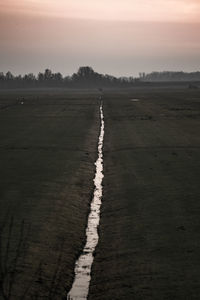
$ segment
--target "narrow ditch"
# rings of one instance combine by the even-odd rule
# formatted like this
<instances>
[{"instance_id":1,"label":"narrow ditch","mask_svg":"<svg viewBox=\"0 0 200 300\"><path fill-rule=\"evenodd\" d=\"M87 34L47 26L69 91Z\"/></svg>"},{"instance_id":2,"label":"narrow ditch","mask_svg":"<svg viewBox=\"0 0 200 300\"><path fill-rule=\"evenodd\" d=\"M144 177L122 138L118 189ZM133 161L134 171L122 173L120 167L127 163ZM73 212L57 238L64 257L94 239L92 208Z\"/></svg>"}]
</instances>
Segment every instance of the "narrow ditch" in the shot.
<instances>
[{"instance_id":1,"label":"narrow ditch","mask_svg":"<svg viewBox=\"0 0 200 300\"><path fill-rule=\"evenodd\" d=\"M86 243L82 252L75 264L75 276L72 287L67 296L67 300L86 300L88 296L89 287L91 279L91 269L94 258L93 254L98 243L99 236L98 235L98 227L100 219L100 211L103 188L102 186L103 174L103 151L104 129L104 125L103 106L101 102L100 109L100 123L101 121L100 133L98 143L98 157L95 163L96 169L94 180L94 192L93 197L90 208L90 212L88 218L88 222L86 230Z\"/></svg>"}]
</instances>

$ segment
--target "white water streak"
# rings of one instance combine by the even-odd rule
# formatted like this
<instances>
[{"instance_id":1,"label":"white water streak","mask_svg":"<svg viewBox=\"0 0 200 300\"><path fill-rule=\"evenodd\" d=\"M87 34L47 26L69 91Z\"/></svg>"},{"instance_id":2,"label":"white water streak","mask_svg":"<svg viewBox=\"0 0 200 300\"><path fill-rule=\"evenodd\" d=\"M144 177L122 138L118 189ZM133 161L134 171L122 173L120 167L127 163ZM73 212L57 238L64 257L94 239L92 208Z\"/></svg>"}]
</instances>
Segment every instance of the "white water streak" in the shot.
<instances>
[{"instance_id":1,"label":"white water streak","mask_svg":"<svg viewBox=\"0 0 200 300\"><path fill-rule=\"evenodd\" d=\"M96 171L94 181L94 193L93 198L91 204L91 208L90 213L88 218L88 222L86 232L86 243L82 253L76 262L75 267L75 276L73 284L71 289L67 296L67 300L86 300L88 295L89 287L91 279L91 267L94 259L93 254L99 239L98 232L98 228L100 217L100 212L102 193L103 168L103 148L104 130L104 126L103 109L101 103L100 110L101 126L98 145L98 158L96 162L95 161Z\"/></svg>"}]
</instances>

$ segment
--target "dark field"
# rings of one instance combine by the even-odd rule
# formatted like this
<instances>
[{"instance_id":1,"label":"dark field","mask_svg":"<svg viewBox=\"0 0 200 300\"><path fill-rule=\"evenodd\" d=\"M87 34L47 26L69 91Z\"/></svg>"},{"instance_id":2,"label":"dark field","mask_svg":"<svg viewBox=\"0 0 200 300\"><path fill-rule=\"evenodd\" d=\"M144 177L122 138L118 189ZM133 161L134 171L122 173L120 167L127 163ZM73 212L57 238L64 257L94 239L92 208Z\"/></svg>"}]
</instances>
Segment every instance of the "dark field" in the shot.
<instances>
[{"instance_id":1,"label":"dark field","mask_svg":"<svg viewBox=\"0 0 200 300\"><path fill-rule=\"evenodd\" d=\"M70 94L66 92L22 92L1 92L0 99L0 163L1 167L0 184L0 198L1 238L0 250L1 258L0 270L1 278L0 299L62 299L72 284L75 260L81 250L85 237L85 230L90 203L93 191L94 162L97 155L96 151L98 139L99 123L99 104L96 96L91 94L86 95ZM25 98L23 106L17 99Z\"/></svg>"},{"instance_id":2,"label":"dark field","mask_svg":"<svg viewBox=\"0 0 200 300\"><path fill-rule=\"evenodd\" d=\"M88 300L125 300L200 299L200 289L200 158L200 89L192 90L183 86L170 88L138 88L127 91L105 91L103 99L103 105L105 121L104 161L104 190L101 219L99 231L100 237L92 270L92 280ZM1 292L0 299L63 299L72 284L75 260L83 247L89 206L93 192L94 162L97 155L97 145L99 130L99 101L97 92L81 92L53 91L26 91L0 92L0 206L1 228L0 260ZM129 100L136 98L141 101L135 102ZM23 104L19 103L24 96Z\"/></svg>"},{"instance_id":3,"label":"dark field","mask_svg":"<svg viewBox=\"0 0 200 300\"><path fill-rule=\"evenodd\" d=\"M96 251L89 300L132 299L142 300L147 299L159 300L164 299L200 299L200 189L199 185L200 179L200 92L185 89L179 90L174 89L137 90L128 95L105 96L104 101L105 127L104 158L104 194L102 204L102 213L100 227L100 239ZM140 102L131 102L130 98L139 98Z\"/></svg>"}]
</instances>

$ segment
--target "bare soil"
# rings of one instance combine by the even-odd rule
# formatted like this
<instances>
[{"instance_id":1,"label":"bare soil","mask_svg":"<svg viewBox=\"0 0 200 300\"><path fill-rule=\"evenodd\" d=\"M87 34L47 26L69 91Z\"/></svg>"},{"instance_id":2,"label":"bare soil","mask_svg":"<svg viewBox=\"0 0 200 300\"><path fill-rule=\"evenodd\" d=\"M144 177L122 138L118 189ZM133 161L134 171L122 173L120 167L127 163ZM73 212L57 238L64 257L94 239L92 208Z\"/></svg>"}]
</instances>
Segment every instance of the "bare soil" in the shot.
<instances>
[{"instance_id":1,"label":"bare soil","mask_svg":"<svg viewBox=\"0 0 200 300\"><path fill-rule=\"evenodd\" d=\"M49 90L47 91L1 91L0 96L0 163L1 167L0 178L0 299L60 299L65 298L73 280L75 261L83 247L90 203L93 192L94 163L96 159L99 128L99 100L94 92L81 93Z\"/></svg>"},{"instance_id":2,"label":"bare soil","mask_svg":"<svg viewBox=\"0 0 200 300\"><path fill-rule=\"evenodd\" d=\"M200 186L200 89L189 89L183 86L164 87L138 87L131 90L105 91L103 99L105 121L103 194L99 232L100 236L92 269L92 278L88 300L133 300L199 299L200 291L200 220ZM50 90L0 91L0 299L64 299L73 282L75 261L83 248L85 240L85 231L91 198L93 194L94 161L97 157L97 146L99 131L99 106L98 91L85 91Z\"/></svg>"},{"instance_id":3,"label":"bare soil","mask_svg":"<svg viewBox=\"0 0 200 300\"><path fill-rule=\"evenodd\" d=\"M104 149L104 186L99 233L100 237L92 270L92 278L89 296L89 300L142 300L151 299L155 300L172 299L199 299L200 291L200 187L200 90L190 90L186 88L154 88L136 89L131 91L105 94L104 99L105 132ZM131 99L139 99L139 101L131 101Z\"/></svg>"}]
</instances>

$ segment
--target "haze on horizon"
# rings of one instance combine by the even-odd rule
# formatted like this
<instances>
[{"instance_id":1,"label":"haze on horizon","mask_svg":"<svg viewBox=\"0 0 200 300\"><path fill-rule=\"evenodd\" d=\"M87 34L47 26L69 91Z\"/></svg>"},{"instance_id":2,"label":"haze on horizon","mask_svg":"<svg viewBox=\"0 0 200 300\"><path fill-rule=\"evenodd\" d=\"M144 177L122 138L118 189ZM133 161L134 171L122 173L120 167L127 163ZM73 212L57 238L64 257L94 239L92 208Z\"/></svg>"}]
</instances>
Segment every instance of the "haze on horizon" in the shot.
<instances>
[{"instance_id":1,"label":"haze on horizon","mask_svg":"<svg viewBox=\"0 0 200 300\"><path fill-rule=\"evenodd\" d=\"M1 0L0 5L0 71L5 72L9 70L15 74L32 72L36 73L47 68L61 72L65 75L74 73L79 66L86 65L92 66L97 72L112 74L118 76L137 76L139 72L145 72L171 70L195 71L200 69L200 20L200 0L194 0L76 0Z\"/></svg>"}]
</instances>

